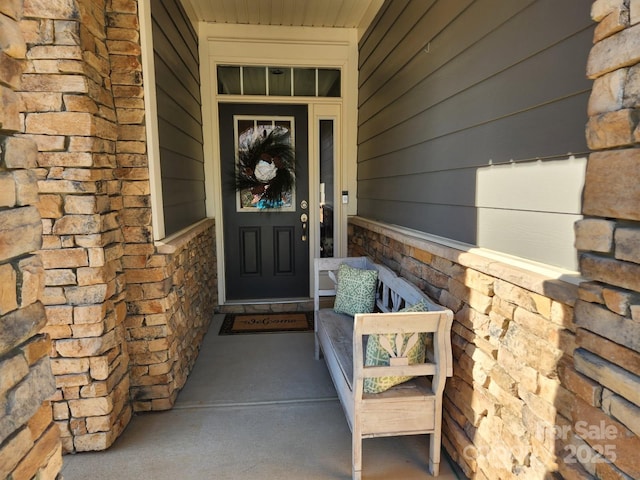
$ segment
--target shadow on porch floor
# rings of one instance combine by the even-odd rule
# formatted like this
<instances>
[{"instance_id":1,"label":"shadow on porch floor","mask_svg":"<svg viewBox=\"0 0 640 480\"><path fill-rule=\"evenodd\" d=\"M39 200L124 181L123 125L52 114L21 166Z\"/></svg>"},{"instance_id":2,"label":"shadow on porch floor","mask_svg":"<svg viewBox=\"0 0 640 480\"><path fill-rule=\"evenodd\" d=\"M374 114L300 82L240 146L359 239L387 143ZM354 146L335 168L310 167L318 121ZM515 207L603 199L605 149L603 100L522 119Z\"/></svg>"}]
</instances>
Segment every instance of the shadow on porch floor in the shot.
<instances>
[{"instance_id":1,"label":"shadow on porch floor","mask_svg":"<svg viewBox=\"0 0 640 480\"><path fill-rule=\"evenodd\" d=\"M216 315L206 336L197 362L173 410L136 415L122 435L108 451L64 456L63 480L152 479L157 480L256 479L347 480L351 478L351 435L324 362L313 359L313 334L308 332L225 336L217 335L224 315ZM432 478L427 472L428 436L368 439L364 441L363 479L400 479L407 480ZM457 477L443 457L439 480L453 480Z\"/></svg>"}]
</instances>

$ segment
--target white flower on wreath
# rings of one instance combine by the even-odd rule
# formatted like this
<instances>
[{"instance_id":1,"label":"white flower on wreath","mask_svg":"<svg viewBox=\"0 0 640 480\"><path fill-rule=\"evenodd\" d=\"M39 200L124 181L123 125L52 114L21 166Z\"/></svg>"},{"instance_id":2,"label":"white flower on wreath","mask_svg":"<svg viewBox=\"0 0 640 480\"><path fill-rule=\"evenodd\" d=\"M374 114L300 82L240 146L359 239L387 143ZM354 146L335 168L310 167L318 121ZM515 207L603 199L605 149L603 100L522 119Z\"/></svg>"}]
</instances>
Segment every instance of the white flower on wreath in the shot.
<instances>
[{"instance_id":1,"label":"white flower on wreath","mask_svg":"<svg viewBox=\"0 0 640 480\"><path fill-rule=\"evenodd\" d=\"M255 167L254 172L255 177L259 182L267 183L275 177L277 173L277 168L274 163L270 163L263 160L259 160Z\"/></svg>"}]
</instances>

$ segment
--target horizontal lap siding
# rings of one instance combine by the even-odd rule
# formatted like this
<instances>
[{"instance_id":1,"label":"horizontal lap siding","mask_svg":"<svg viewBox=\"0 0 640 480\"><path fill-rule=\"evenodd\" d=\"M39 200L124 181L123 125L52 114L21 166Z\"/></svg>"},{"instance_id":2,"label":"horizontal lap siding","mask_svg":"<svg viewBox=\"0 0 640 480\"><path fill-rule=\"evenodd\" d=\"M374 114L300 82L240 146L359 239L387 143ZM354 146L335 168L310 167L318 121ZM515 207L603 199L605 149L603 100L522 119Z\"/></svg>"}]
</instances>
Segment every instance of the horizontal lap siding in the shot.
<instances>
[{"instance_id":1,"label":"horizontal lap siding","mask_svg":"<svg viewBox=\"0 0 640 480\"><path fill-rule=\"evenodd\" d=\"M358 211L360 215L568 268L575 268L572 224L580 214L579 198L584 174L584 162L572 160L587 153L585 137L586 107L591 86L584 72L593 33L588 6L580 0L555 1L441 0L418 2L387 2L360 44L360 71L358 153ZM528 191L531 200L522 207L508 185L521 183L530 170L519 166L536 161L550 175L563 174L573 190L569 196L562 187L552 190L545 188L544 174L536 173L535 188ZM487 188L504 190L503 201L481 204ZM515 165L510 170L480 175L480 171L502 164ZM572 162L570 170L557 166L560 161ZM506 235L499 235L500 230L510 230Z\"/></svg>"},{"instance_id":2,"label":"horizontal lap siding","mask_svg":"<svg viewBox=\"0 0 640 480\"><path fill-rule=\"evenodd\" d=\"M200 87L197 36L178 1L171 0L152 1L153 34L158 116L158 125L165 231L168 235L196 222L206 216L205 206L204 165Z\"/></svg>"}]
</instances>

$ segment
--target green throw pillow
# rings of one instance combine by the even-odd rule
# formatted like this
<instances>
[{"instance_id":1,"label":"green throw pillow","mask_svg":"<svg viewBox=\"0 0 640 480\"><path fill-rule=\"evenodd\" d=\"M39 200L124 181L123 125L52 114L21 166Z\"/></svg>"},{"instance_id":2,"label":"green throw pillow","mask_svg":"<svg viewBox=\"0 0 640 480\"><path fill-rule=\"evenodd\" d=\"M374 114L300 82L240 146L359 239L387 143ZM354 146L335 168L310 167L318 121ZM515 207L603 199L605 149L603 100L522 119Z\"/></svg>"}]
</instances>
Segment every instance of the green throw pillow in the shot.
<instances>
[{"instance_id":1,"label":"green throw pillow","mask_svg":"<svg viewBox=\"0 0 640 480\"><path fill-rule=\"evenodd\" d=\"M396 354L401 353L403 357L407 357L409 364L425 363L425 353L426 333L406 333L408 334L373 334L368 337L366 348L365 362L365 366L388 366L390 363L390 353L381 345L380 337L386 337ZM394 386L409 380L414 377L406 376L386 376L386 377L364 378L364 393L380 393L386 391ZM417 312L428 311L428 305L423 301L412 306L399 310L402 312ZM413 335L417 335L417 342L405 352L407 345L412 339ZM401 335L401 352L396 352L397 335Z\"/></svg>"},{"instance_id":2,"label":"green throw pillow","mask_svg":"<svg viewBox=\"0 0 640 480\"><path fill-rule=\"evenodd\" d=\"M334 310L338 313L344 313L352 316L358 313L369 313L373 312L375 305L377 282L378 274L377 270L367 270L350 267L348 264L341 264L338 271L338 277Z\"/></svg>"}]
</instances>

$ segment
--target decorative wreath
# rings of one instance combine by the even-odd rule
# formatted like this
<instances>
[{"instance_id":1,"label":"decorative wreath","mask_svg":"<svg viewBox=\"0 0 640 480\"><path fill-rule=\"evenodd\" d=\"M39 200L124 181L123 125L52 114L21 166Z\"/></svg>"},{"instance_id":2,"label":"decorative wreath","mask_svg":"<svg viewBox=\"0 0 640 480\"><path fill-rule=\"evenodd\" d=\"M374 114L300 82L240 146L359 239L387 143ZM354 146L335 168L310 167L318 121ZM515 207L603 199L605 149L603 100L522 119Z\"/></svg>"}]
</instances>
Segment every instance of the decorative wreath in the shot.
<instances>
[{"instance_id":1,"label":"decorative wreath","mask_svg":"<svg viewBox=\"0 0 640 480\"><path fill-rule=\"evenodd\" d=\"M289 132L280 127L276 127L269 134L265 132L248 145L248 147L239 151L239 157L236 170L235 185L237 191L250 190L259 208L274 208L282 205L284 195L292 190L295 184L294 162L295 158L294 150L289 141Z\"/></svg>"}]
</instances>

